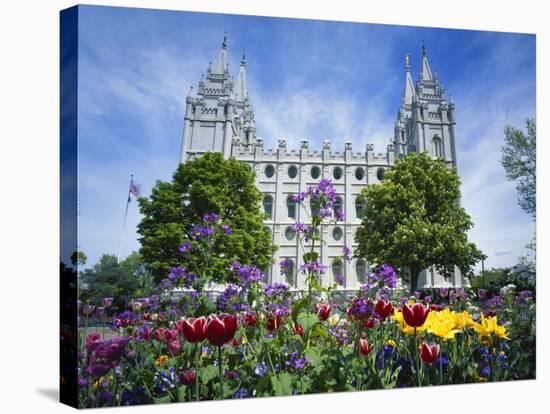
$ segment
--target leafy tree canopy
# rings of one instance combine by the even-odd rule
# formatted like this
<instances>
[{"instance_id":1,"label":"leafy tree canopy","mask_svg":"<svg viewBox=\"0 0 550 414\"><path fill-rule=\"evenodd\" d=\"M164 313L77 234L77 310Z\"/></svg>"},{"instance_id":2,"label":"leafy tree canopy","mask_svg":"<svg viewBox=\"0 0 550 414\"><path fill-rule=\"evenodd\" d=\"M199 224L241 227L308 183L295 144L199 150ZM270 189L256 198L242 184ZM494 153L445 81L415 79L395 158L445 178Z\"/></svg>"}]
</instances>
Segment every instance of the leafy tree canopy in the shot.
<instances>
[{"instance_id":1,"label":"leafy tree canopy","mask_svg":"<svg viewBox=\"0 0 550 414\"><path fill-rule=\"evenodd\" d=\"M106 297L110 297L114 298L113 305L121 309L125 308L129 299L139 296L145 296L151 293L152 284L150 271L146 268L141 257L137 252L134 252L119 264L115 255L103 254L98 262L92 267L84 270L80 277L82 290L81 295L83 302L87 301L92 304L99 304L102 298Z\"/></svg>"},{"instance_id":2,"label":"leafy tree canopy","mask_svg":"<svg viewBox=\"0 0 550 414\"><path fill-rule=\"evenodd\" d=\"M508 126L504 129L505 139L505 143L502 149L501 163L505 169L508 180L516 182L516 189L518 193L518 202L521 208L535 218L536 216L536 122L532 119L526 119L526 133L512 126Z\"/></svg>"},{"instance_id":3,"label":"leafy tree canopy","mask_svg":"<svg viewBox=\"0 0 550 414\"><path fill-rule=\"evenodd\" d=\"M180 165L176 171L171 182L157 182L149 198L139 198L139 204L143 218L138 227L141 245L140 251L145 261L149 263L157 281L166 277L172 267L182 263L182 256L178 249L195 225L201 225L204 214L217 213L222 221L233 229L233 234L218 238L213 249L215 253L211 265L216 275L215 280L221 282L226 281L230 266L234 261L244 264L253 264L262 269L270 264L275 250L268 230L263 226L264 215L261 209L262 194L256 187L254 174L246 163L240 162L232 158L224 159L221 153L207 153L202 156ZM187 260L200 260L189 254ZM193 268L192 263L188 263L189 268Z\"/></svg>"},{"instance_id":4,"label":"leafy tree canopy","mask_svg":"<svg viewBox=\"0 0 550 414\"><path fill-rule=\"evenodd\" d=\"M450 170L441 159L433 160L425 153L412 153L402 159L397 161L394 168L386 172L380 184L366 187L361 194L365 206L363 211L364 217L355 237L358 247L357 254L373 263L389 263L397 267L402 271L409 270L411 277L411 289L416 290L420 271L434 265L442 275L450 276L456 265L465 275L471 275L473 266L480 260L481 253L473 243L468 242L467 231L472 228L473 224L468 214L460 205L459 177L454 170Z\"/></svg>"}]
</instances>

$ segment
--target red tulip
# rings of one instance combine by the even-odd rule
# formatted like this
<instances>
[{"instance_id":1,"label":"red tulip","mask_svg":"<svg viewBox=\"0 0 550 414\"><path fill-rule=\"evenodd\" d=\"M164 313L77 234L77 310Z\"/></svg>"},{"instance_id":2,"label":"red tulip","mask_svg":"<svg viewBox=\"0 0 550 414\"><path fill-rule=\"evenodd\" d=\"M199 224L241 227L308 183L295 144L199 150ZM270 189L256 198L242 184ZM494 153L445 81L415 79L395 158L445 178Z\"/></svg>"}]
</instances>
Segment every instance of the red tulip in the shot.
<instances>
[{"instance_id":1,"label":"red tulip","mask_svg":"<svg viewBox=\"0 0 550 414\"><path fill-rule=\"evenodd\" d=\"M367 356L370 354L374 347L374 345L369 346L368 342L366 338L360 338L360 351L363 356Z\"/></svg>"},{"instance_id":2,"label":"red tulip","mask_svg":"<svg viewBox=\"0 0 550 414\"><path fill-rule=\"evenodd\" d=\"M293 333L297 335L302 336L303 334L303 327L299 324L294 324L293 329Z\"/></svg>"},{"instance_id":3,"label":"red tulip","mask_svg":"<svg viewBox=\"0 0 550 414\"><path fill-rule=\"evenodd\" d=\"M178 331L182 334L187 341L191 343L195 343L203 341L206 337L206 333L205 328L207 321L205 317L196 318L183 319L176 322L176 327Z\"/></svg>"},{"instance_id":4,"label":"red tulip","mask_svg":"<svg viewBox=\"0 0 550 414\"><path fill-rule=\"evenodd\" d=\"M439 355L439 352L440 348L438 344L430 344L422 343L420 350L420 354L421 358L424 363L431 364L435 362Z\"/></svg>"},{"instance_id":5,"label":"red tulip","mask_svg":"<svg viewBox=\"0 0 550 414\"><path fill-rule=\"evenodd\" d=\"M365 328L371 329L375 327L376 322L374 318L369 318L365 320L363 324Z\"/></svg>"},{"instance_id":6,"label":"red tulip","mask_svg":"<svg viewBox=\"0 0 550 414\"><path fill-rule=\"evenodd\" d=\"M100 333L96 332L91 332L86 338L86 343L85 345L88 352L91 352L102 342Z\"/></svg>"},{"instance_id":7,"label":"red tulip","mask_svg":"<svg viewBox=\"0 0 550 414\"><path fill-rule=\"evenodd\" d=\"M331 311L331 305L329 304L318 304L316 307L317 314L320 320L323 321L327 320L329 318Z\"/></svg>"},{"instance_id":8,"label":"red tulip","mask_svg":"<svg viewBox=\"0 0 550 414\"><path fill-rule=\"evenodd\" d=\"M394 309L392 303L386 300L378 300L375 306L375 312L378 317L381 321L383 321L388 317L393 314Z\"/></svg>"},{"instance_id":9,"label":"red tulip","mask_svg":"<svg viewBox=\"0 0 550 414\"><path fill-rule=\"evenodd\" d=\"M282 322L282 316L281 314L277 314L273 315L274 314L268 314L266 317L266 328L270 331L276 330L277 329L281 326Z\"/></svg>"},{"instance_id":10,"label":"red tulip","mask_svg":"<svg viewBox=\"0 0 550 414\"><path fill-rule=\"evenodd\" d=\"M442 305L434 304L430 304L429 307L430 311L441 311L443 310L443 306Z\"/></svg>"},{"instance_id":11,"label":"red tulip","mask_svg":"<svg viewBox=\"0 0 550 414\"><path fill-rule=\"evenodd\" d=\"M188 369L190 370L185 370L180 372L179 375L179 379L181 383L187 385L191 384L195 381L196 375L196 373L194 369Z\"/></svg>"},{"instance_id":12,"label":"red tulip","mask_svg":"<svg viewBox=\"0 0 550 414\"><path fill-rule=\"evenodd\" d=\"M246 313L244 317L245 324L249 327L253 327L256 325L257 319L256 315L253 313L249 313L251 312L247 313Z\"/></svg>"},{"instance_id":13,"label":"red tulip","mask_svg":"<svg viewBox=\"0 0 550 414\"><path fill-rule=\"evenodd\" d=\"M205 326L206 336L210 343L215 346L221 346L229 342L233 338L237 328L237 319L235 315L222 314L220 315L210 315Z\"/></svg>"},{"instance_id":14,"label":"red tulip","mask_svg":"<svg viewBox=\"0 0 550 414\"><path fill-rule=\"evenodd\" d=\"M402 311L404 319L407 325L411 327L418 327L422 326L425 322L430 311L429 307L425 307L422 303L416 303L411 306L407 304L404 305Z\"/></svg>"}]
</instances>

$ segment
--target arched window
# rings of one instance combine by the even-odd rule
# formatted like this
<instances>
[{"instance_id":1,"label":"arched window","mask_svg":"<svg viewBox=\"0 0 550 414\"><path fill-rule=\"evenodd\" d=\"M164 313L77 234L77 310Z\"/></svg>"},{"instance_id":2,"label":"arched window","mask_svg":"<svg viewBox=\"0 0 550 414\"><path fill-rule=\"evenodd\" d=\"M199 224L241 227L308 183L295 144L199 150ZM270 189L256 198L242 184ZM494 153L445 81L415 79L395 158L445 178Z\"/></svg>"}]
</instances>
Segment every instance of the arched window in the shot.
<instances>
[{"instance_id":1,"label":"arched window","mask_svg":"<svg viewBox=\"0 0 550 414\"><path fill-rule=\"evenodd\" d=\"M376 175L378 179L379 180L381 181L383 179L385 172L384 168L378 168L377 171Z\"/></svg>"},{"instance_id":2,"label":"arched window","mask_svg":"<svg viewBox=\"0 0 550 414\"><path fill-rule=\"evenodd\" d=\"M356 271L357 281L362 284L364 284L366 279L366 262L362 259L358 259L356 263Z\"/></svg>"},{"instance_id":3,"label":"arched window","mask_svg":"<svg viewBox=\"0 0 550 414\"><path fill-rule=\"evenodd\" d=\"M433 137L434 156L438 158L443 157L443 151L441 139L437 135Z\"/></svg>"},{"instance_id":4,"label":"arched window","mask_svg":"<svg viewBox=\"0 0 550 414\"><path fill-rule=\"evenodd\" d=\"M265 176L268 178L272 178L275 172L275 169L273 165L267 165L265 169Z\"/></svg>"},{"instance_id":5,"label":"arched window","mask_svg":"<svg viewBox=\"0 0 550 414\"><path fill-rule=\"evenodd\" d=\"M365 175L365 170L362 168L360 167L355 170L355 175L356 179L360 181L363 180L363 179Z\"/></svg>"},{"instance_id":6,"label":"arched window","mask_svg":"<svg viewBox=\"0 0 550 414\"><path fill-rule=\"evenodd\" d=\"M334 210L334 215L336 218L336 212L337 208L340 212L343 212L343 201L342 197L338 196L337 195L336 201L333 206Z\"/></svg>"},{"instance_id":7,"label":"arched window","mask_svg":"<svg viewBox=\"0 0 550 414\"><path fill-rule=\"evenodd\" d=\"M355 201L356 218L361 219L364 217L363 208L364 210L364 204L362 199L360 198L362 197L357 197Z\"/></svg>"},{"instance_id":8,"label":"arched window","mask_svg":"<svg viewBox=\"0 0 550 414\"><path fill-rule=\"evenodd\" d=\"M292 179L293 179L297 176L298 172L298 170L296 166L293 165L288 168L288 176Z\"/></svg>"},{"instance_id":9,"label":"arched window","mask_svg":"<svg viewBox=\"0 0 550 414\"><path fill-rule=\"evenodd\" d=\"M264 213L268 216L268 219L273 219L273 197L269 195L265 195L263 202Z\"/></svg>"},{"instance_id":10,"label":"arched window","mask_svg":"<svg viewBox=\"0 0 550 414\"><path fill-rule=\"evenodd\" d=\"M311 169L311 177L314 179L318 179L320 177L321 173L321 171L319 167L317 166L313 166Z\"/></svg>"},{"instance_id":11,"label":"arched window","mask_svg":"<svg viewBox=\"0 0 550 414\"><path fill-rule=\"evenodd\" d=\"M293 260L289 258L284 260L285 264L285 266L283 270L283 274L285 279L285 282L292 286L296 285L295 284L295 267L294 262Z\"/></svg>"},{"instance_id":12,"label":"arched window","mask_svg":"<svg viewBox=\"0 0 550 414\"><path fill-rule=\"evenodd\" d=\"M287 204L287 214L289 218L295 219L296 217L296 202L291 195L290 197L287 197L286 206Z\"/></svg>"},{"instance_id":13,"label":"arched window","mask_svg":"<svg viewBox=\"0 0 550 414\"><path fill-rule=\"evenodd\" d=\"M341 260L340 259L336 259L332 264L332 273L333 281L337 281L336 277L339 276L343 276L343 264Z\"/></svg>"},{"instance_id":14,"label":"arched window","mask_svg":"<svg viewBox=\"0 0 550 414\"><path fill-rule=\"evenodd\" d=\"M343 235L343 233L342 228L338 227L335 227L333 230L332 234L333 238L335 241L339 241L342 239Z\"/></svg>"},{"instance_id":15,"label":"arched window","mask_svg":"<svg viewBox=\"0 0 550 414\"><path fill-rule=\"evenodd\" d=\"M333 176L335 180L339 180L341 179L343 175L343 171L341 167L335 167L333 171Z\"/></svg>"}]
</instances>

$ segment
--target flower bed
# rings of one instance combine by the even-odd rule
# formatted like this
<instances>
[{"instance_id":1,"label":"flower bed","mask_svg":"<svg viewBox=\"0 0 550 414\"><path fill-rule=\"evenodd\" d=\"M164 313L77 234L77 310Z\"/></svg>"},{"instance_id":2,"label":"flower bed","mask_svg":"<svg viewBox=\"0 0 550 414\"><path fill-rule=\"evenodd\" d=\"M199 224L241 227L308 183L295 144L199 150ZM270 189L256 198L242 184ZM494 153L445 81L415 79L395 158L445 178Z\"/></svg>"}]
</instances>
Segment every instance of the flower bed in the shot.
<instances>
[{"instance_id":1,"label":"flower bed","mask_svg":"<svg viewBox=\"0 0 550 414\"><path fill-rule=\"evenodd\" d=\"M232 282L215 298L206 290L213 278L208 269L209 251L219 233L230 234L233 230L226 226L216 214L205 215L202 224L195 227L181 247L182 266L175 266L152 297L135 299L129 310L117 315L108 331L88 333L88 320L97 310L91 303L81 306L83 328L79 356L79 402L82 407L109 406L361 390L534 378L534 331L535 299L532 291L517 292L510 288L490 297L482 290L475 292L462 289L435 289L400 297L395 289L398 275L392 266L385 264L372 269L366 276L367 282L352 297L342 300L337 290L337 281L331 286L320 286L319 279L326 269L314 251L321 242L315 231L325 221L343 221L342 213L334 208L336 197L329 180L322 180L318 186L296 196L297 203L309 200L315 211L309 224L296 223L293 227L301 243L309 247L301 271L305 274L307 290L293 293L288 285L280 283L264 284L262 272L253 265L235 263L227 272ZM186 255L194 255L202 260L193 260L194 268L184 266ZM102 318L112 301L107 298L99 306ZM351 261L352 251L345 247L341 259Z\"/></svg>"}]
</instances>

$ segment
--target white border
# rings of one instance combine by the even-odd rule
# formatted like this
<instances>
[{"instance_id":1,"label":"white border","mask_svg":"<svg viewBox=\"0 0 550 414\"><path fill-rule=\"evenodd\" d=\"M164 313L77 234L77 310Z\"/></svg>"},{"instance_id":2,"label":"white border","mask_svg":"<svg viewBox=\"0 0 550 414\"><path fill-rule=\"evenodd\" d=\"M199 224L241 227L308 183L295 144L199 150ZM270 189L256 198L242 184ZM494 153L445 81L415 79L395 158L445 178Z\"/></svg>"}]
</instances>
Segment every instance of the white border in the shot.
<instances>
[{"instance_id":1,"label":"white border","mask_svg":"<svg viewBox=\"0 0 550 414\"><path fill-rule=\"evenodd\" d=\"M1 386L0 404L5 412L25 410L69 412L69 408L56 403L58 360L58 173L59 91L58 40L59 10L74 5L69 0L4 2L0 15L1 97L0 174L2 195L0 221L2 285ZM456 1L404 1L362 2L347 0L328 2L301 2L285 0L244 1L210 0L195 1L157 0L101 1L105 5L127 6L336 20L535 33L537 37L537 101L539 178L538 193L538 250L543 253L547 247L547 237L541 230L546 227L547 194L544 190L548 171L541 161L549 155L543 113L548 114L550 108L544 106L544 97L548 95L548 63L550 28L543 2L534 0L487 2L466 0ZM467 411L496 413L524 411L542 404L547 384L548 363L544 359L549 347L543 340L548 304L543 307L547 261L541 253L538 259L538 364L536 381L439 387L428 389L415 389L222 402L209 402L196 404L134 407L135 412L181 412L186 409L201 412L237 411L242 412L352 411L407 412L415 411L450 413ZM102 412L121 412L126 409L106 409Z\"/></svg>"}]
</instances>

